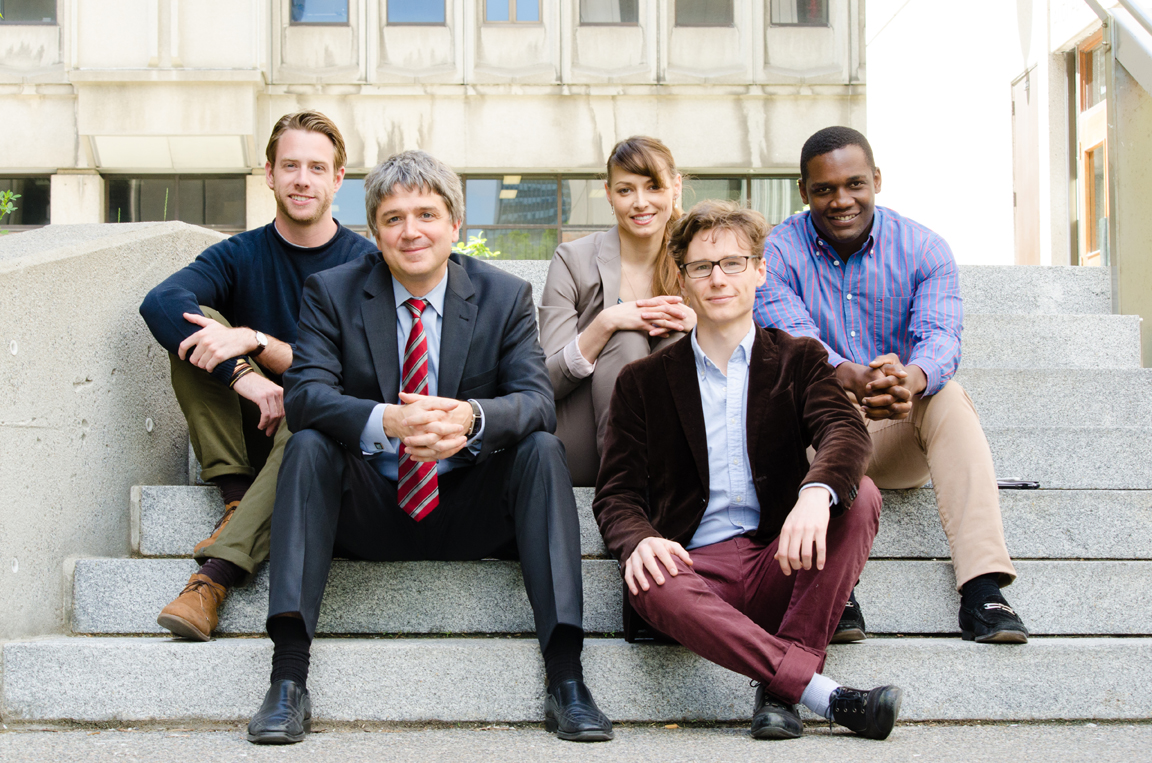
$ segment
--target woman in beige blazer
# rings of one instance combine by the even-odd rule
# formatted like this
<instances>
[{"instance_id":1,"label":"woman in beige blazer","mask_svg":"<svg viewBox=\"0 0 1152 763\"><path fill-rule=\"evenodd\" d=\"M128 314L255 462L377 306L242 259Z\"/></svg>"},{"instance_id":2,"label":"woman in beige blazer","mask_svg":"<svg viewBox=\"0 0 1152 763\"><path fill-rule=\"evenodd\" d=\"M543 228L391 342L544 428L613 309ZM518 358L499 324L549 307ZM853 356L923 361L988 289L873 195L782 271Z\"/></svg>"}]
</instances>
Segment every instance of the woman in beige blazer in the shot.
<instances>
[{"instance_id":1,"label":"woman in beige blazer","mask_svg":"<svg viewBox=\"0 0 1152 763\"><path fill-rule=\"evenodd\" d=\"M626 365L681 337L695 326L696 315L681 298L674 261L666 253L668 227L681 213L678 207L682 181L667 146L655 139L635 135L615 145L607 163L606 193L618 223L613 228L559 246L552 260L539 309L541 341L556 399L558 436L565 446L574 486L595 486L611 397L618 372Z\"/></svg>"}]
</instances>

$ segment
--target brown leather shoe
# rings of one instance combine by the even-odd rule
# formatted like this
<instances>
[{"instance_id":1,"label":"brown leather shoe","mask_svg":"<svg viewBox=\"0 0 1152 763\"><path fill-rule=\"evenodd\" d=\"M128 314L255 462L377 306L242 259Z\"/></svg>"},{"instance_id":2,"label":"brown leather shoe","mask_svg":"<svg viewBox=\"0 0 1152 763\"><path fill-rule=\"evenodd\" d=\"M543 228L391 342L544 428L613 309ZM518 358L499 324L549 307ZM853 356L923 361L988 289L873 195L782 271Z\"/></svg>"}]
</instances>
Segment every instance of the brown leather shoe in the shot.
<instances>
[{"instance_id":1,"label":"brown leather shoe","mask_svg":"<svg viewBox=\"0 0 1152 763\"><path fill-rule=\"evenodd\" d=\"M217 609L226 597L227 591L224 587L214 582L206 575L194 573L180 595L171 603L164 608L157 619L158 624L178 636L192 640L209 641L212 633L218 623Z\"/></svg>"},{"instance_id":2,"label":"brown leather shoe","mask_svg":"<svg viewBox=\"0 0 1152 763\"><path fill-rule=\"evenodd\" d=\"M232 517L240 501L233 501L226 504L224 513L221 518L217 522L211 535L194 546L194 556L198 556L202 550L213 544Z\"/></svg>"}]
</instances>

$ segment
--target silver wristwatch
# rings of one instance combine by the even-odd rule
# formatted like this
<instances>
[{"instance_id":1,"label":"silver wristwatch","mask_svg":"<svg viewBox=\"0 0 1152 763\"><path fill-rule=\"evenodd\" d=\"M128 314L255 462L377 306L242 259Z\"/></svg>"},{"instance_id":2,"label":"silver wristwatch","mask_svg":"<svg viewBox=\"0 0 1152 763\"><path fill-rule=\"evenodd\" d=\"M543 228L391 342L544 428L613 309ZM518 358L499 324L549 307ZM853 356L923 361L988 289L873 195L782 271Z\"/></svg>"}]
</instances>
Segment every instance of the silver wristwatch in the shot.
<instances>
[{"instance_id":1,"label":"silver wristwatch","mask_svg":"<svg viewBox=\"0 0 1152 763\"><path fill-rule=\"evenodd\" d=\"M257 343L257 347L248 354L252 357L255 357L261 354L268 346L268 337L260 331L255 331L255 339Z\"/></svg>"}]
</instances>

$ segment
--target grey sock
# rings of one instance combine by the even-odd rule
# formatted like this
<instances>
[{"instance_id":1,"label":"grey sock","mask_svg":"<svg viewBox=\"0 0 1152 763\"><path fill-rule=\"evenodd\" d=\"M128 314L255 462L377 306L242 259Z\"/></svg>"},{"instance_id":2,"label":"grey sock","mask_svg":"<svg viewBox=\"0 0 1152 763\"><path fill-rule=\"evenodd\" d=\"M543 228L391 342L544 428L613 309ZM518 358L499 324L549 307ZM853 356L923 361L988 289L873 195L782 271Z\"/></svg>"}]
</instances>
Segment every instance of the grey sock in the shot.
<instances>
[{"instance_id":1,"label":"grey sock","mask_svg":"<svg viewBox=\"0 0 1152 763\"><path fill-rule=\"evenodd\" d=\"M816 673L805 689L800 699L800 703L824 719L831 720L830 694L842 685L824 675Z\"/></svg>"}]
</instances>

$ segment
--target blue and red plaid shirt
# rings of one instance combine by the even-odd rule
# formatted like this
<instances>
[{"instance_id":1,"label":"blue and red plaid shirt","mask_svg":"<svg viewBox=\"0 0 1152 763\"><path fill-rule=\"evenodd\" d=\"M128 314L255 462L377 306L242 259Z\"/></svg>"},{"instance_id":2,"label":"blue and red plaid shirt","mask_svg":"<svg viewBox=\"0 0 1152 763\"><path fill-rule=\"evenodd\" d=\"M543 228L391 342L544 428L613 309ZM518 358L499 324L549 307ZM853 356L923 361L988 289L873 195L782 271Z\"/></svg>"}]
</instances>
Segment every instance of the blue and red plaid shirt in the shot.
<instances>
[{"instance_id":1,"label":"blue and red plaid shirt","mask_svg":"<svg viewBox=\"0 0 1152 763\"><path fill-rule=\"evenodd\" d=\"M767 282L757 292L754 314L759 326L777 328L794 335L815 337L828 348L830 364L837 366L847 360L866 365L882 354L895 353L904 365L918 365L927 376L926 396L937 393L954 374L960 361L963 312L957 266L948 244L935 232L886 208L876 206L871 234L860 250L845 260L817 232L807 211L792 216L772 229L766 243Z\"/></svg>"}]
</instances>

